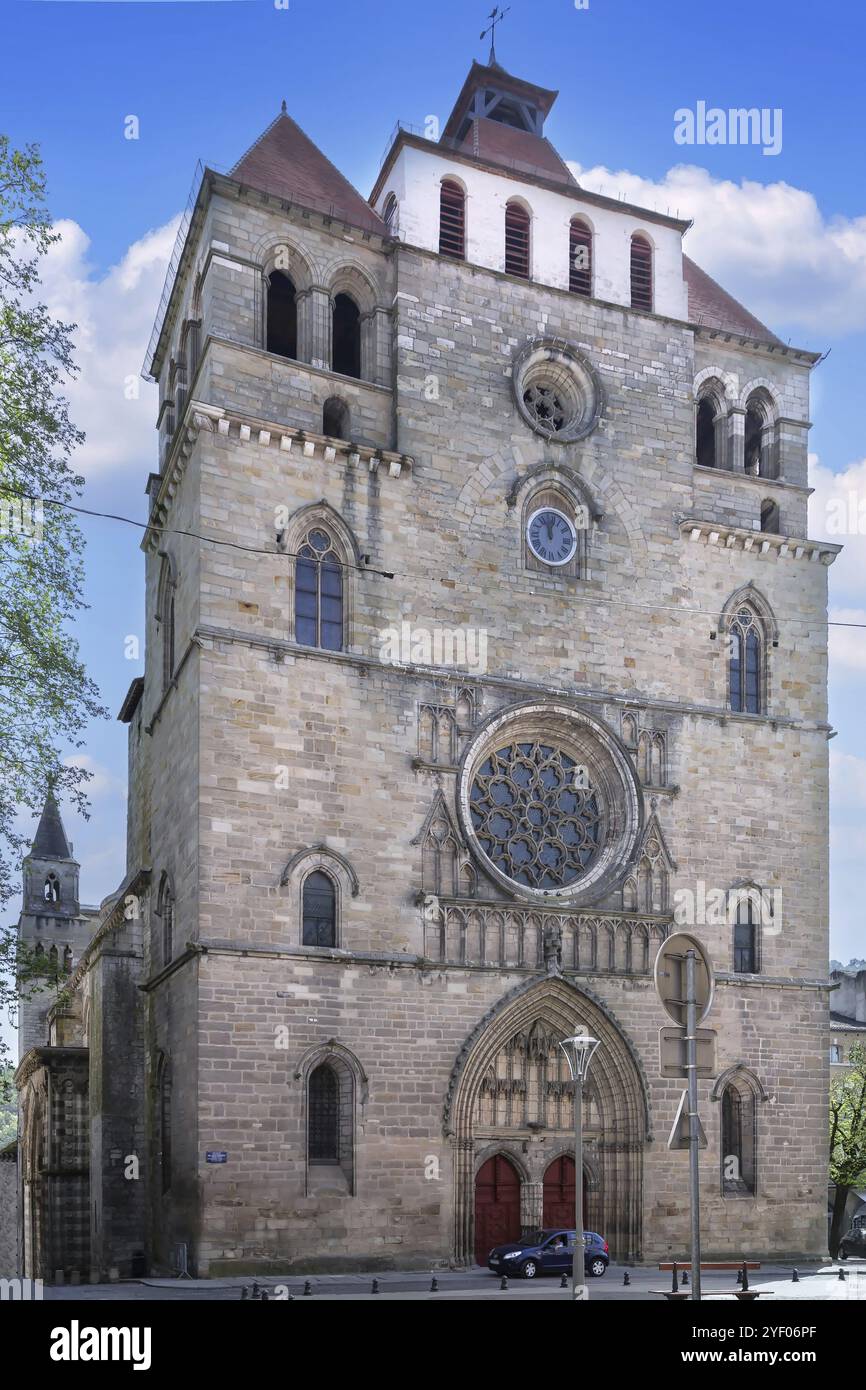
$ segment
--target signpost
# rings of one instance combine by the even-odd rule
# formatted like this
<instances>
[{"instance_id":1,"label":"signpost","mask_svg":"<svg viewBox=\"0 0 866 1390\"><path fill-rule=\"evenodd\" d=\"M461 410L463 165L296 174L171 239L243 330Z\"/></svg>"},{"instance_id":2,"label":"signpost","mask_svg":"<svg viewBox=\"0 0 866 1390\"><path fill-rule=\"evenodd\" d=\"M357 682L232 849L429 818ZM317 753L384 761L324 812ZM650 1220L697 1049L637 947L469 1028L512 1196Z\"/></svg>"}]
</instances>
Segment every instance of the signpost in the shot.
<instances>
[{"instance_id":1,"label":"signpost","mask_svg":"<svg viewBox=\"0 0 866 1390\"><path fill-rule=\"evenodd\" d=\"M691 1223L691 1299L698 1302L701 1297L699 1170L699 1149L706 1141L698 1114L698 1060L697 1056L698 1026L706 1017L712 1004L714 992L714 973L712 963L703 945L690 933L675 933L663 943L656 957L654 972L655 986L665 1010L682 1031L685 1045L685 1066L688 1082L669 1141L669 1149L680 1147L679 1139L682 1132L683 1106L687 1105Z\"/></svg>"}]
</instances>

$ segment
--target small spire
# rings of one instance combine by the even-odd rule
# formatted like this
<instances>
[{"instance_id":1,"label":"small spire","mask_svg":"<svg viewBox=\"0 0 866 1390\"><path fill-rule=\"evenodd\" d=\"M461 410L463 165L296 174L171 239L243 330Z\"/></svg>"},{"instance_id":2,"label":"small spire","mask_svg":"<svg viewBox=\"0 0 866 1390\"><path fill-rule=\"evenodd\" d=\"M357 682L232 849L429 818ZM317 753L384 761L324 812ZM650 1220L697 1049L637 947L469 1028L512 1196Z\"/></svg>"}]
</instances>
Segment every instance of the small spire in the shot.
<instances>
[{"instance_id":1,"label":"small spire","mask_svg":"<svg viewBox=\"0 0 866 1390\"><path fill-rule=\"evenodd\" d=\"M281 104L281 110L282 114L287 114L287 105L284 97Z\"/></svg>"}]
</instances>

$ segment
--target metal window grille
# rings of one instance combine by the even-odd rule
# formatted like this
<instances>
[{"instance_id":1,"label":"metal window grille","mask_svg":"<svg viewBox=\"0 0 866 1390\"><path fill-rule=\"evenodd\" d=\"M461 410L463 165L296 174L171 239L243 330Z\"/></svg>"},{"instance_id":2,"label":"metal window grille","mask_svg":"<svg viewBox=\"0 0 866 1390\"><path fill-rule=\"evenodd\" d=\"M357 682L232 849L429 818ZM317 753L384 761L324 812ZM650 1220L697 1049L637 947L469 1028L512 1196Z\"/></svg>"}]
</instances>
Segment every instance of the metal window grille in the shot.
<instances>
[{"instance_id":1,"label":"metal window grille","mask_svg":"<svg viewBox=\"0 0 866 1390\"><path fill-rule=\"evenodd\" d=\"M337 1076L329 1065L321 1065L311 1074L309 1082L309 1162L314 1163L339 1163L340 1155L339 1130L339 1089Z\"/></svg>"}]
</instances>

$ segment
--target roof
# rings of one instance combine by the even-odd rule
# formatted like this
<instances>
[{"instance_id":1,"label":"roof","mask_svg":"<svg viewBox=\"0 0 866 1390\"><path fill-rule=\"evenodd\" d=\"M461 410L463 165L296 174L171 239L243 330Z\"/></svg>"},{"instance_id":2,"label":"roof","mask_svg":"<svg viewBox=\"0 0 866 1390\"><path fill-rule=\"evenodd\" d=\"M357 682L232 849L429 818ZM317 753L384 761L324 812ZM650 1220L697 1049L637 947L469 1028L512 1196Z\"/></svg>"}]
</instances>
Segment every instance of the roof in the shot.
<instances>
[{"instance_id":1,"label":"roof","mask_svg":"<svg viewBox=\"0 0 866 1390\"><path fill-rule=\"evenodd\" d=\"M288 114L284 109L228 173L230 178L276 196L308 205L315 210L329 212L364 230L387 236L387 227L375 211Z\"/></svg>"},{"instance_id":2,"label":"roof","mask_svg":"<svg viewBox=\"0 0 866 1390\"><path fill-rule=\"evenodd\" d=\"M688 316L690 322L706 327L727 331L765 343L781 344L781 340L687 256L683 254L683 275L688 288Z\"/></svg>"},{"instance_id":3,"label":"roof","mask_svg":"<svg viewBox=\"0 0 866 1390\"><path fill-rule=\"evenodd\" d=\"M565 163L547 138L485 117L474 118L463 141L456 148L487 163L500 164L513 168L522 169L568 184L575 188L580 187Z\"/></svg>"},{"instance_id":4,"label":"roof","mask_svg":"<svg viewBox=\"0 0 866 1390\"><path fill-rule=\"evenodd\" d=\"M53 791L49 790L30 853L31 857L47 860L71 860L72 856L60 813Z\"/></svg>"},{"instance_id":5,"label":"roof","mask_svg":"<svg viewBox=\"0 0 866 1390\"><path fill-rule=\"evenodd\" d=\"M144 679L140 675L133 678L117 717L119 722L130 723L143 694L144 686Z\"/></svg>"},{"instance_id":6,"label":"roof","mask_svg":"<svg viewBox=\"0 0 866 1390\"><path fill-rule=\"evenodd\" d=\"M831 1012L830 1015L830 1021L831 1029L836 1031L861 1032L866 1033L866 1020L861 1021L845 1016Z\"/></svg>"}]
</instances>

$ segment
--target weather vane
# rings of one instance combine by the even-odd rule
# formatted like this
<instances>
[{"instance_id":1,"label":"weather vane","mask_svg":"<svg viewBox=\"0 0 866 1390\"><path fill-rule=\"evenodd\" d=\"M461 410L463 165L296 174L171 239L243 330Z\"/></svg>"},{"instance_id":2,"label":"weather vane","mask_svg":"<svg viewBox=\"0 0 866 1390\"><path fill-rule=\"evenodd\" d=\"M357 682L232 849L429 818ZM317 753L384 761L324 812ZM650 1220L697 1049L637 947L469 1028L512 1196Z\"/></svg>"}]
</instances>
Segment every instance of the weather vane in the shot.
<instances>
[{"instance_id":1,"label":"weather vane","mask_svg":"<svg viewBox=\"0 0 866 1390\"><path fill-rule=\"evenodd\" d=\"M497 23L501 22L510 10L510 6L502 10L496 5L488 17L491 22L488 27L479 36L483 40L489 32L491 39L491 44L488 65L491 66L496 62L495 47L495 30Z\"/></svg>"}]
</instances>

